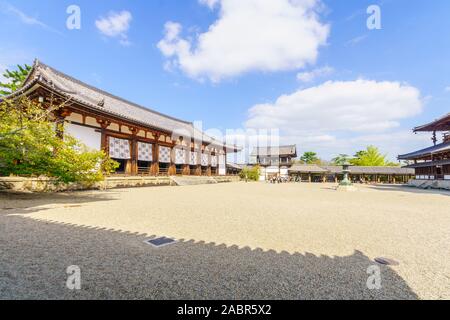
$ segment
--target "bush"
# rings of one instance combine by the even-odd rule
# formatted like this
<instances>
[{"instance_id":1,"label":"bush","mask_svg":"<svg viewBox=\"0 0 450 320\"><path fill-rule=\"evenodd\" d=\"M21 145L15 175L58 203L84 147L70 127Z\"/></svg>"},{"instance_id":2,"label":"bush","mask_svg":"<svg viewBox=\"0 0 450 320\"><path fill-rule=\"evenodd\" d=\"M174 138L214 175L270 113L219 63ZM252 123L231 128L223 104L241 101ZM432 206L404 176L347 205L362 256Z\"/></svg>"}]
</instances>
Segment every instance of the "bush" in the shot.
<instances>
[{"instance_id":1,"label":"bush","mask_svg":"<svg viewBox=\"0 0 450 320\"><path fill-rule=\"evenodd\" d=\"M63 139L56 134L55 122L51 120L53 111L58 108L45 109L39 104L24 98L13 101L1 101L0 106L0 175L7 176L11 175L24 176L44 176L53 177L62 182L82 182L93 183L104 179L104 175L113 172L118 165L115 161L111 160L103 151L92 151L71 136L65 134Z\"/></svg>"},{"instance_id":2,"label":"bush","mask_svg":"<svg viewBox=\"0 0 450 320\"><path fill-rule=\"evenodd\" d=\"M241 171L240 176L241 180L242 179L253 181L259 181L260 173L260 167L258 166L254 166L256 167L249 168L245 168Z\"/></svg>"}]
</instances>

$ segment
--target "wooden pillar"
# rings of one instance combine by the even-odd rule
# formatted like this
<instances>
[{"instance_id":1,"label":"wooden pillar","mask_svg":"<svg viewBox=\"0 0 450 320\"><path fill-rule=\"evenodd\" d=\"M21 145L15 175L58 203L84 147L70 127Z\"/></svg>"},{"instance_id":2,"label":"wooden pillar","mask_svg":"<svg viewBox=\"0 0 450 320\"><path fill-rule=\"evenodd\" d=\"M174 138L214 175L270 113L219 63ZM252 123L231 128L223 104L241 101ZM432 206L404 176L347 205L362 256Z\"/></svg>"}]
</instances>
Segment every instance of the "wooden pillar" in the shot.
<instances>
[{"instance_id":1,"label":"wooden pillar","mask_svg":"<svg viewBox=\"0 0 450 320\"><path fill-rule=\"evenodd\" d=\"M138 173L138 152L137 139L137 135L139 131L140 130L134 127L129 127L129 131L130 130L132 134L131 145L131 169L130 171L131 175L137 175Z\"/></svg>"},{"instance_id":2,"label":"wooden pillar","mask_svg":"<svg viewBox=\"0 0 450 320\"><path fill-rule=\"evenodd\" d=\"M310 184L312 181L312 177L310 172L308 175L308 180Z\"/></svg>"},{"instance_id":3,"label":"wooden pillar","mask_svg":"<svg viewBox=\"0 0 450 320\"><path fill-rule=\"evenodd\" d=\"M136 139L133 138L131 141L131 174L133 175L137 175L138 173L138 166L137 161L138 157L137 153L138 153L137 143Z\"/></svg>"},{"instance_id":4,"label":"wooden pillar","mask_svg":"<svg viewBox=\"0 0 450 320\"><path fill-rule=\"evenodd\" d=\"M57 114L55 123L56 127L56 136L61 139L63 139L64 135L64 126L65 118L62 116L58 115Z\"/></svg>"},{"instance_id":5,"label":"wooden pillar","mask_svg":"<svg viewBox=\"0 0 450 320\"><path fill-rule=\"evenodd\" d=\"M326 183L326 175L323 175L322 179L323 183Z\"/></svg>"},{"instance_id":6,"label":"wooden pillar","mask_svg":"<svg viewBox=\"0 0 450 320\"><path fill-rule=\"evenodd\" d=\"M176 166L174 162L175 154L175 149L173 148L171 148L170 157L170 164L168 172L168 175L171 176L176 175Z\"/></svg>"},{"instance_id":7,"label":"wooden pillar","mask_svg":"<svg viewBox=\"0 0 450 320\"><path fill-rule=\"evenodd\" d=\"M336 173L335 178L335 183L338 183L338 176Z\"/></svg>"},{"instance_id":8,"label":"wooden pillar","mask_svg":"<svg viewBox=\"0 0 450 320\"><path fill-rule=\"evenodd\" d=\"M190 153L188 149L186 147L185 150L185 165L183 166L183 170L182 174L185 175L190 175Z\"/></svg>"},{"instance_id":9,"label":"wooden pillar","mask_svg":"<svg viewBox=\"0 0 450 320\"><path fill-rule=\"evenodd\" d=\"M112 123L110 121L102 119L97 119L97 123L101 126L101 148L105 153L109 154L109 148L107 138L107 136L105 132L106 128Z\"/></svg>"},{"instance_id":10,"label":"wooden pillar","mask_svg":"<svg viewBox=\"0 0 450 320\"><path fill-rule=\"evenodd\" d=\"M153 162L152 163L151 174L156 176L159 175L159 144L155 143L152 147Z\"/></svg>"},{"instance_id":11,"label":"wooden pillar","mask_svg":"<svg viewBox=\"0 0 450 320\"><path fill-rule=\"evenodd\" d=\"M168 174L170 176L176 175L176 165L173 163L171 163L169 167Z\"/></svg>"},{"instance_id":12,"label":"wooden pillar","mask_svg":"<svg viewBox=\"0 0 450 320\"><path fill-rule=\"evenodd\" d=\"M109 155L109 147L107 139L108 138L106 134L104 129L102 129L101 132L101 150L107 155Z\"/></svg>"},{"instance_id":13,"label":"wooden pillar","mask_svg":"<svg viewBox=\"0 0 450 320\"><path fill-rule=\"evenodd\" d=\"M59 138L63 139L64 135L64 128L65 118L71 115L72 113L71 111L65 108L61 110L56 110L54 113L54 115L56 119L55 124L56 122L56 134Z\"/></svg>"}]
</instances>

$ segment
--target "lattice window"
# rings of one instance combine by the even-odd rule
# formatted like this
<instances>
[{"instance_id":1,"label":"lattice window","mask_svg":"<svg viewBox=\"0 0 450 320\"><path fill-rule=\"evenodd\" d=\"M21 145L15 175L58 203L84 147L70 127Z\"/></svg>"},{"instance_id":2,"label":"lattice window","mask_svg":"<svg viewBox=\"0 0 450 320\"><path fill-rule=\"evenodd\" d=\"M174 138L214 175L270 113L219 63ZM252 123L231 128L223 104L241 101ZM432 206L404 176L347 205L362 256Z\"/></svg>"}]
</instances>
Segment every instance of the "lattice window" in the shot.
<instances>
[{"instance_id":1,"label":"lattice window","mask_svg":"<svg viewBox=\"0 0 450 320\"><path fill-rule=\"evenodd\" d=\"M190 163L188 164L193 165L198 165L198 152L194 152L190 151Z\"/></svg>"},{"instance_id":2,"label":"lattice window","mask_svg":"<svg viewBox=\"0 0 450 320\"><path fill-rule=\"evenodd\" d=\"M138 142L138 160L141 161L149 161L149 162L153 161L152 146L152 144L145 143L141 142Z\"/></svg>"},{"instance_id":3,"label":"lattice window","mask_svg":"<svg viewBox=\"0 0 450 320\"><path fill-rule=\"evenodd\" d=\"M185 164L186 162L186 155L185 150L177 148L175 151L175 164Z\"/></svg>"},{"instance_id":4,"label":"lattice window","mask_svg":"<svg viewBox=\"0 0 450 320\"><path fill-rule=\"evenodd\" d=\"M217 156L215 155L211 157L211 166L213 167L217 167Z\"/></svg>"},{"instance_id":5,"label":"lattice window","mask_svg":"<svg viewBox=\"0 0 450 320\"><path fill-rule=\"evenodd\" d=\"M201 165L204 166L208 166L209 164L209 154L202 153L201 158Z\"/></svg>"},{"instance_id":6,"label":"lattice window","mask_svg":"<svg viewBox=\"0 0 450 320\"><path fill-rule=\"evenodd\" d=\"M226 166L225 155L219 155L218 159L219 163L219 168L224 169Z\"/></svg>"},{"instance_id":7,"label":"lattice window","mask_svg":"<svg viewBox=\"0 0 450 320\"><path fill-rule=\"evenodd\" d=\"M118 159L127 159L125 160L131 159L130 145L130 141L128 140L120 139L112 137L109 137L109 154L111 158Z\"/></svg>"},{"instance_id":8,"label":"lattice window","mask_svg":"<svg viewBox=\"0 0 450 320\"><path fill-rule=\"evenodd\" d=\"M164 163L170 163L171 161L171 149L168 147L160 146L159 149L159 162Z\"/></svg>"}]
</instances>

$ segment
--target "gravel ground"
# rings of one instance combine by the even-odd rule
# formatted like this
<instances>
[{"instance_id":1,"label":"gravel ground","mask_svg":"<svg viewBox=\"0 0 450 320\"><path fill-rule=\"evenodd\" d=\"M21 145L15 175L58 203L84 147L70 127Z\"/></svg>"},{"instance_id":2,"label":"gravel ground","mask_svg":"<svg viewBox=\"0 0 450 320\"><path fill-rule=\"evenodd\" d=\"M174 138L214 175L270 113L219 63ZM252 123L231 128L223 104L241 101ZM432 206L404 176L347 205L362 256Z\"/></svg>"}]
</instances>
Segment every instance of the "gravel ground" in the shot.
<instances>
[{"instance_id":1,"label":"gravel ground","mask_svg":"<svg viewBox=\"0 0 450 320\"><path fill-rule=\"evenodd\" d=\"M227 184L175 187L160 187L45 195L0 195L0 299L261 299L450 299L450 192L418 190L399 186L358 186L357 192L337 192L332 184L297 184L232 183ZM381 290L367 289L368 267L375 264L372 259L382 256L396 260L399 266L381 266ZM81 269L81 290L71 291L66 288L66 267L77 264ZM142 241L155 236L175 237L178 243L155 249Z\"/></svg>"}]
</instances>

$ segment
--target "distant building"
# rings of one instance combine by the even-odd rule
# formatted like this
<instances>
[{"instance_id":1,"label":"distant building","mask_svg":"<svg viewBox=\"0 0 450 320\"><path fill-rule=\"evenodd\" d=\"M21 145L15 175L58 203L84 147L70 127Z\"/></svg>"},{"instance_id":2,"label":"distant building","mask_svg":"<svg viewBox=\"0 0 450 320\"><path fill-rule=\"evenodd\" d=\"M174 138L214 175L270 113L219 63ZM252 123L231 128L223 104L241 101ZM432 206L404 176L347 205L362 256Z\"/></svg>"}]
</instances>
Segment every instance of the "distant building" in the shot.
<instances>
[{"instance_id":1,"label":"distant building","mask_svg":"<svg viewBox=\"0 0 450 320\"><path fill-rule=\"evenodd\" d=\"M393 167L369 166L352 166L350 170L349 178L356 183L405 183L414 177L414 170L409 168ZM294 164L289 170L289 175L297 181L314 182L333 182L337 183L343 179L343 166L324 166L314 165Z\"/></svg>"},{"instance_id":2,"label":"distant building","mask_svg":"<svg viewBox=\"0 0 450 320\"><path fill-rule=\"evenodd\" d=\"M412 130L416 133L419 132L431 132L432 136L433 146L406 154L398 156L398 159L408 161L409 165L406 167L415 169L415 180L426 182L432 180L435 184L450 186L450 113L428 124L417 127ZM438 143L436 132L442 132L442 143Z\"/></svg>"},{"instance_id":3,"label":"distant building","mask_svg":"<svg viewBox=\"0 0 450 320\"><path fill-rule=\"evenodd\" d=\"M245 166L240 164L230 163L232 162L227 162L226 165L226 174L229 175L239 175L244 168Z\"/></svg>"},{"instance_id":4,"label":"distant building","mask_svg":"<svg viewBox=\"0 0 450 320\"><path fill-rule=\"evenodd\" d=\"M285 145L287 146L269 147L262 147L254 148L250 156L250 164L254 165L258 164L261 168L261 176L260 180L266 180L272 178L273 176L288 177L289 173L288 171L289 167L293 164L293 160L297 157L297 150L296 145Z\"/></svg>"}]
</instances>

